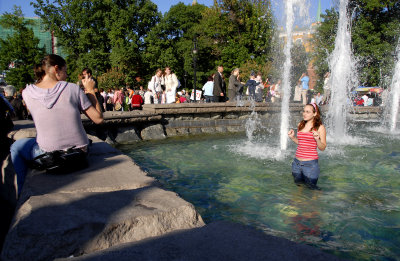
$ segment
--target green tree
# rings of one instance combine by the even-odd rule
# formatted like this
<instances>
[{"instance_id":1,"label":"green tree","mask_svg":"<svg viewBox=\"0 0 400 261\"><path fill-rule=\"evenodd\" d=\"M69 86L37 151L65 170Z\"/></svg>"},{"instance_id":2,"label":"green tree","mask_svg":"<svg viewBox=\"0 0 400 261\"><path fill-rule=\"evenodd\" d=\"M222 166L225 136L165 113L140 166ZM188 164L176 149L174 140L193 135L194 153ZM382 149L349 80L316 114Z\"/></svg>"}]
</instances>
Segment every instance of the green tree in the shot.
<instances>
[{"instance_id":1,"label":"green tree","mask_svg":"<svg viewBox=\"0 0 400 261\"><path fill-rule=\"evenodd\" d=\"M160 20L156 5L149 0L131 0L111 1L95 0L91 1L83 0L56 0L51 2L47 0L37 0L33 5L36 9L35 13L42 18L48 29L53 31L58 38L58 43L68 55L70 63L68 67L76 69L73 73L74 79L83 67L90 67L95 75L99 75L112 67L118 67L127 75L128 81L133 81L134 76L146 67L142 64L141 56L144 49L144 40L149 30Z\"/></svg>"},{"instance_id":2,"label":"green tree","mask_svg":"<svg viewBox=\"0 0 400 261\"><path fill-rule=\"evenodd\" d=\"M397 0L382 0L378 1L364 0L352 0L350 3L350 10L354 10L353 18L352 39L355 54L359 58L361 63L360 82L365 85L371 86L386 85L381 81L383 76L392 74L394 63L394 58L391 54L394 52L400 32L400 2Z\"/></svg>"},{"instance_id":3,"label":"green tree","mask_svg":"<svg viewBox=\"0 0 400 261\"><path fill-rule=\"evenodd\" d=\"M193 46L193 40L196 34L195 26L199 23L202 18L202 12L208 8L201 4L191 5L186 5L181 2L176 5L172 6L168 12L163 16L159 23L151 31L146 39L147 49L146 47L145 58L148 64L147 80L154 74L157 68L163 68L169 65L180 79L187 73L190 78L188 86L192 86L193 72L193 56L192 52ZM200 79L204 73L205 68L209 64L204 65L205 57L201 38L199 35L198 40L198 52L197 57L198 61L197 66L197 75Z\"/></svg>"},{"instance_id":4,"label":"green tree","mask_svg":"<svg viewBox=\"0 0 400 261\"><path fill-rule=\"evenodd\" d=\"M396 0L384 0L380 1L360 0L351 0L349 3L349 12L351 16L352 25L351 29L353 52L359 63L359 75L361 84L368 86L378 86L386 87L390 81L384 79L391 79L393 72L394 59L393 55L400 33L400 2ZM314 55L314 59L318 74L321 80L324 73L329 70L327 59L334 49L334 44L337 28L338 14L336 10L332 9L326 11L326 15L323 16L324 20L318 29L315 38L316 51ZM322 79L318 84L322 85Z\"/></svg>"},{"instance_id":5,"label":"green tree","mask_svg":"<svg viewBox=\"0 0 400 261\"><path fill-rule=\"evenodd\" d=\"M99 76L97 80L98 80L99 88L104 88L102 89L108 90L109 88L118 89L119 89L125 86L125 82L126 76L117 68L113 68L104 73Z\"/></svg>"},{"instance_id":6,"label":"green tree","mask_svg":"<svg viewBox=\"0 0 400 261\"><path fill-rule=\"evenodd\" d=\"M298 80L302 74L303 73L307 71L307 67L309 63L310 60L308 55L304 46L301 42L296 41L293 45L292 49L291 50L291 59L292 63L291 74L290 80L292 88L292 91L294 91L294 88Z\"/></svg>"},{"instance_id":7,"label":"green tree","mask_svg":"<svg viewBox=\"0 0 400 261\"><path fill-rule=\"evenodd\" d=\"M68 61L74 64L68 64L69 68L75 68L71 73L71 78L77 78L77 74L85 67L90 67L95 75L110 68L109 54L111 50L111 45L107 36L107 32L105 24L106 15L110 7L106 1L64 0L57 0L50 3L49 0L37 0L33 4L36 13L43 21L47 25L47 29L53 31L58 40L58 44L67 54L69 58Z\"/></svg>"},{"instance_id":8,"label":"green tree","mask_svg":"<svg viewBox=\"0 0 400 261\"><path fill-rule=\"evenodd\" d=\"M106 21L106 25L108 30L108 35L112 49L110 57L112 67L118 67L127 77L127 82L133 82L136 75L144 75L147 71L147 67L144 63L143 56L143 51L145 48L145 44L144 40L147 36L148 32L159 22L159 18L161 15L157 10L157 6L150 1L145 0L143 1L115 1L109 13Z\"/></svg>"},{"instance_id":9,"label":"green tree","mask_svg":"<svg viewBox=\"0 0 400 261\"><path fill-rule=\"evenodd\" d=\"M262 66L267 62L272 52L272 41L275 26L273 20L271 4L270 0L219 0L214 2L214 6L203 13L203 18L197 28L197 31L205 37L206 48L210 50L210 54L208 55L208 59L212 59L214 66L221 64L229 71L246 63L250 60L254 60L258 64Z\"/></svg>"},{"instance_id":10,"label":"green tree","mask_svg":"<svg viewBox=\"0 0 400 261\"><path fill-rule=\"evenodd\" d=\"M5 79L7 83L12 85L19 89L24 88L26 84L34 82L34 76L33 69L34 65L39 63L43 57L45 52L44 48L39 48L39 39L34 36L34 31L28 27L32 22L24 19L20 7L14 6L14 13L4 13L0 18L0 25L4 28L12 30L12 34L8 35L6 39L0 39L0 71L6 71L6 75ZM9 68L9 64L13 64L12 68Z\"/></svg>"}]
</instances>

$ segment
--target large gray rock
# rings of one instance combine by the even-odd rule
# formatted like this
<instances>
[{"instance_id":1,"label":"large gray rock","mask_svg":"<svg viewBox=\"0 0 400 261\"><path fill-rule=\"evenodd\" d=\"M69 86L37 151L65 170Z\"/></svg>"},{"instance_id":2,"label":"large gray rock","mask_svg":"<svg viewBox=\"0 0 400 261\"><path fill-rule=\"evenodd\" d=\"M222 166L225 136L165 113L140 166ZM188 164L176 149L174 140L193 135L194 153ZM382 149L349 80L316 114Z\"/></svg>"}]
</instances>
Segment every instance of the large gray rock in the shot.
<instances>
[{"instance_id":1,"label":"large gray rock","mask_svg":"<svg viewBox=\"0 0 400 261\"><path fill-rule=\"evenodd\" d=\"M334 256L323 252L316 248L310 246L298 244L285 239L267 235L254 229L240 225L226 222L216 222L200 228L182 231L178 231L159 237L151 238L138 242L125 244L92 254L74 258L62 259L65 261L93 261L111 261L116 260L120 261L141 260L155 261L162 260L180 260L201 261L206 260L225 261L240 261L247 260L256 261L260 260L277 261L299 260L328 261L341 260Z\"/></svg>"},{"instance_id":2,"label":"large gray rock","mask_svg":"<svg viewBox=\"0 0 400 261\"><path fill-rule=\"evenodd\" d=\"M166 138L163 127L161 124L156 124L158 125L152 125L143 129L141 132L142 139L145 140L153 140L164 139Z\"/></svg>"},{"instance_id":3,"label":"large gray rock","mask_svg":"<svg viewBox=\"0 0 400 261\"><path fill-rule=\"evenodd\" d=\"M145 174L131 159L105 143L91 137L95 141L90 148L89 167L83 170L65 175L52 175L37 171L33 171L28 174L17 208L12 224L4 245L1 260L51 260L57 257L64 257L97 251L122 243L135 241L163 234L171 231L202 226L204 223L191 204L181 199L174 193L165 191L155 186L158 182Z\"/></svg>"},{"instance_id":4,"label":"large gray rock","mask_svg":"<svg viewBox=\"0 0 400 261\"><path fill-rule=\"evenodd\" d=\"M201 129L202 133L213 134L217 132L215 127L202 127Z\"/></svg>"},{"instance_id":5,"label":"large gray rock","mask_svg":"<svg viewBox=\"0 0 400 261\"><path fill-rule=\"evenodd\" d=\"M239 132L245 131L245 127L243 126L227 126L227 131L230 132L234 132L232 133Z\"/></svg>"},{"instance_id":6,"label":"large gray rock","mask_svg":"<svg viewBox=\"0 0 400 261\"><path fill-rule=\"evenodd\" d=\"M94 142L90 148L89 159L89 167L79 171L65 175L53 175L38 171L33 171L28 174L21 196L23 201L31 196L53 193L69 193L92 192L106 192L118 190L126 190L135 189L152 185L157 184L155 180L144 173L137 165L133 163L132 159L107 144L103 142Z\"/></svg>"},{"instance_id":7,"label":"large gray rock","mask_svg":"<svg viewBox=\"0 0 400 261\"><path fill-rule=\"evenodd\" d=\"M155 187L147 187L142 189L132 190L124 190L101 193L55 193L39 196L34 196L30 198L19 208L5 242L2 254L2 260L52 260L56 258L85 254L104 249L123 243L137 241L145 238L157 236L179 229L185 229L203 226L204 223L191 204L178 197L175 193L166 191Z\"/></svg>"},{"instance_id":8,"label":"large gray rock","mask_svg":"<svg viewBox=\"0 0 400 261\"><path fill-rule=\"evenodd\" d=\"M118 131L117 138L116 136L115 140L117 143L126 144L131 144L141 140L137 133L137 130L133 127L126 127L124 128L119 128Z\"/></svg>"}]
</instances>

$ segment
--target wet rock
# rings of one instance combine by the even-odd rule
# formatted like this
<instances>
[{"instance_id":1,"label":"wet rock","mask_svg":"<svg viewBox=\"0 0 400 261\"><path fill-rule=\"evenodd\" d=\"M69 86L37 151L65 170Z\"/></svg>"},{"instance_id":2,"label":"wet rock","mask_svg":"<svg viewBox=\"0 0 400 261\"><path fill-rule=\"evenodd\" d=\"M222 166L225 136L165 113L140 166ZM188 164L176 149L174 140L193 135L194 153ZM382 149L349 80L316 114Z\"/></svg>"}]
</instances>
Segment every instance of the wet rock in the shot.
<instances>
[{"instance_id":1,"label":"wet rock","mask_svg":"<svg viewBox=\"0 0 400 261\"><path fill-rule=\"evenodd\" d=\"M163 127L161 124L156 124L158 125L152 125L143 129L141 132L142 139L145 140L155 140L164 139L166 138Z\"/></svg>"},{"instance_id":2,"label":"wet rock","mask_svg":"<svg viewBox=\"0 0 400 261\"><path fill-rule=\"evenodd\" d=\"M118 133L115 139L115 140L117 143L126 144L131 144L141 140L137 133L138 133L136 129L133 127L127 127L123 128L119 128L118 130Z\"/></svg>"}]
</instances>

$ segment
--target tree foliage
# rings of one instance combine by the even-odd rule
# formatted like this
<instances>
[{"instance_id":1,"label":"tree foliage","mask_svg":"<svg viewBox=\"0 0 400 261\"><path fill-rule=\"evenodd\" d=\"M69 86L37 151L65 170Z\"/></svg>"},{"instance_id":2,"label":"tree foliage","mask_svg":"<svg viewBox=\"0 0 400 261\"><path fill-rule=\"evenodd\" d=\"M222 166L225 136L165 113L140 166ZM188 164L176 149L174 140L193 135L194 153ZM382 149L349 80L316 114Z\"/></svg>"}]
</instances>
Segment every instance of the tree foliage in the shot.
<instances>
[{"instance_id":1,"label":"tree foliage","mask_svg":"<svg viewBox=\"0 0 400 261\"><path fill-rule=\"evenodd\" d=\"M148 64L149 71L147 76L148 80L155 72L157 68L163 68L169 65L181 80L186 71L191 80L193 75L193 55L192 53L194 36L196 35L195 27L202 18L202 13L207 7L198 4L189 6L179 2L177 5L172 6L168 12L164 15L160 21L150 32L146 40L146 47L145 58ZM196 57L198 61L197 76L201 77L205 59L203 55L203 49L199 39L198 53Z\"/></svg>"},{"instance_id":2,"label":"tree foliage","mask_svg":"<svg viewBox=\"0 0 400 261\"><path fill-rule=\"evenodd\" d=\"M34 31L28 27L33 22L23 18L22 10L18 7L14 7L14 13L4 13L0 20L0 25L4 28L13 30L13 34L8 36L6 39L0 39L0 71L7 71L6 78L5 77L6 82L14 86L18 89L24 88L26 84L34 82L33 68L35 64L39 63L45 52L44 48L39 48L39 39L34 36ZM9 68L9 64L13 64L12 68Z\"/></svg>"},{"instance_id":3,"label":"tree foliage","mask_svg":"<svg viewBox=\"0 0 400 261\"><path fill-rule=\"evenodd\" d=\"M298 80L302 74L303 73L307 71L307 68L310 60L305 48L303 44L299 42L295 42L292 47L291 52L291 56L292 64L290 81L294 92L294 88Z\"/></svg>"},{"instance_id":4,"label":"tree foliage","mask_svg":"<svg viewBox=\"0 0 400 261\"><path fill-rule=\"evenodd\" d=\"M35 13L42 18L48 29L52 30L58 38L58 43L67 53L70 57L69 61L77 64L70 66L77 69L73 75L75 75L85 67L91 67L95 75L106 71L112 67L118 67L123 73L127 75L127 81L133 81L134 76L144 70L144 66L141 57L144 46L143 40L146 36L148 31L159 21L159 14L157 10L157 6L149 0L131 0L111 1L95 0L91 1L81 0L56 0L51 2L48 0L37 0L33 5L36 9Z\"/></svg>"},{"instance_id":5,"label":"tree foliage","mask_svg":"<svg viewBox=\"0 0 400 261\"><path fill-rule=\"evenodd\" d=\"M200 85L214 71L217 64L222 64L228 72L232 69L246 63L252 56L259 67L263 67L266 63L271 50L271 41L274 29L270 0L223 0L215 1L214 6L210 8L200 4L192 5L186 5L182 3L172 6L168 12L163 16L157 11L157 6L149 0L109 0L105 1L99 0L88 1L84 0L35 0L34 6L37 13L58 38L58 42L68 55L67 59L69 67L74 70L70 78L75 78L83 67L91 67L95 75L99 75L112 68L116 68L126 76L126 81L132 83L138 75L148 81L157 68L171 67L180 79L187 74L189 87L193 78L193 62L195 57L197 74ZM192 51L194 38L196 38L198 52L194 58Z\"/></svg>"},{"instance_id":6,"label":"tree foliage","mask_svg":"<svg viewBox=\"0 0 400 261\"><path fill-rule=\"evenodd\" d=\"M271 5L271 1L261 0L219 0L215 2L213 7L208 9L203 13L203 17L196 30L204 37L205 48L210 50L209 58L213 59L214 67L219 64L224 65L229 72L234 68L246 63L250 60L254 60L258 65L264 65L268 60L268 58L271 54L271 44L274 33L274 25Z\"/></svg>"},{"instance_id":7,"label":"tree foliage","mask_svg":"<svg viewBox=\"0 0 400 261\"><path fill-rule=\"evenodd\" d=\"M362 68L360 74L360 82L365 85L376 86L385 83L380 80L386 75L392 75L392 69L394 65L394 60L391 54L394 52L400 32L400 2L397 0L382 0L378 1L364 0L352 0L350 3L350 10L354 10L353 18L352 37L355 55L360 57Z\"/></svg>"},{"instance_id":8,"label":"tree foliage","mask_svg":"<svg viewBox=\"0 0 400 261\"><path fill-rule=\"evenodd\" d=\"M368 86L379 86L386 87L390 79L393 73L394 58L393 55L400 33L400 2L396 0L382 0L378 1L362 0L351 0L349 3L349 12L352 24L351 30L353 51L355 56L359 62L359 72L361 84ZM326 11L326 15L323 16L324 20L319 28L315 37L316 52L314 56L318 74L321 78L328 69L327 58L332 52L334 48L334 42L337 28L338 14L336 10L332 9Z\"/></svg>"},{"instance_id":9,"label":"tree foliage","mask_svg":"<svg viewBox=\"0 0 400 261\"><path fill-rule=\"evenodd\" d=\"M125 74L121 72L118 68L113 68L109 70L99 76L97 80L98 80L99 88L102 88L106 90L111 89L109 88L115 89L119 89L125 86Z\"/></svg>"},{"instance_id":10,"label":"tree foliage","mask_svg":"<svg viewBox=\"0 0 400 261\"><path fill-rule=\"evenodd\" d=\"M316 34L314 36L314 44L315 46L313 54L314 67L315 67L319 80L316 85L320 87L323 83L323 75L329 70L328 59L329 55L333 52L335 43L335 39L338 23L338 13L333 9L329 9L331 10L326 10L326 14L321 16L324 20L320 25L317 30Z\"/></svg>"}]
</instances>

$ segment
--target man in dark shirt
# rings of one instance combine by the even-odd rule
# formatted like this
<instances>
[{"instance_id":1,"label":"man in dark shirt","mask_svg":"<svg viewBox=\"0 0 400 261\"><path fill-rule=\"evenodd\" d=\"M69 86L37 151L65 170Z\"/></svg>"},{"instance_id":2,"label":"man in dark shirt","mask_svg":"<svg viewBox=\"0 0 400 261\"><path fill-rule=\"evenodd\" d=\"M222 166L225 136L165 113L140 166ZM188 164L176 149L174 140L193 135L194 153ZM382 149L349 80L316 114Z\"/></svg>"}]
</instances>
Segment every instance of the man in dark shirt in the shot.
<instances>
[{"instance_id":1,"label":"man in dark shirt","mask_svg":"<svg viewBox=\"0 0 400 261\"><path fill-rule=\"evenodd\" d=\"M219 65L217 68L217 72L215 73L214 80L214 86L213 90L214 102L224 102L227 100L225 99L226 93L226 83L225 83L223 74L222 74L224 69L222 65Z\"/></svg>"},{"instance_id":2,"label":"man in dark shirt","mask_svg":"<svg viewBox=\"0 0 400 261\"><path fill-rule=\"evenodd\" d=\"M14 112L12 116L12 120L22 120L26 119L27 115L27 110L22 100L23 99L17 98L16 91L15 87L11 85L7 85L4 89L5 97L12 106L14 110Z\"/></svg>"}]
</instances>

